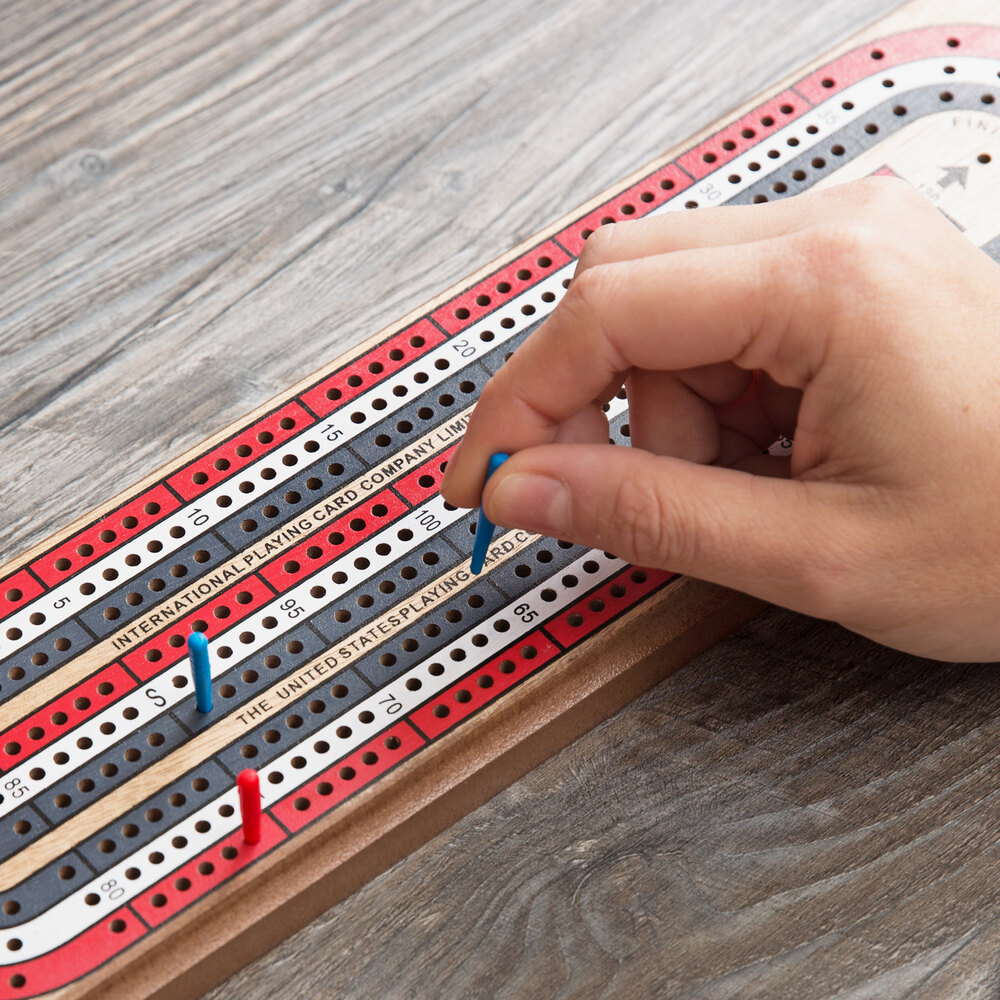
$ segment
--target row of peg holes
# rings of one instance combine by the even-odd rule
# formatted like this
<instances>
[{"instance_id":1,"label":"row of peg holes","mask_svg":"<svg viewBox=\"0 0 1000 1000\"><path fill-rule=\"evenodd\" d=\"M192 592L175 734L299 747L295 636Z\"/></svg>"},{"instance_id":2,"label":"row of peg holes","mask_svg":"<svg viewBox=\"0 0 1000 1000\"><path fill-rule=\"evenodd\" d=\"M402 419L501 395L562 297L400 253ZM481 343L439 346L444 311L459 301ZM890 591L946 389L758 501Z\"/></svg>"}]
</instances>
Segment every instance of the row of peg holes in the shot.
<instances>
[{"instance_id":1,"label":"row of peg holes","mask_svg":"<svg viewBox=\"0 0 1000 1000\"><path fill-rule=\"evenodd\" d=\"M179 809L186 805L187 797L184 792L176 791L167 796L166 801L172 808ZM149 807L144 814L145 821L151 824L157 824L164 819L164 811L158 807ZM131 822L123 825L120 830L121 836L127 839L133 839L139 836L142 831L138 824ZM98 849L101 853L108 854L114 853L118 845L112 837L104 836L98 843ZM207 792L211 784L206 778L199 776L190 781L193 791L200 793ZM208 821L202 820L195 825L196 832L207 832L210 828ZM183 838L177 837L172 846L179 847L186 846L186 842L180 843ZM225 804L222 808L228 810L221 815L227 816L232 814L232 807Z\"/></svg>"},{"instance_id":2,"label":"row of peg holes","mask_svg":"<svg viewBox=\"0 0 1000 1000\"><path fill-rule=\"evenodd\" d=\"M476 685L482 689L488 689L494 686L496 679L487 671L481 671L476 678ZM509 658L505 658L496 665L496 670L500 673L506 675L512 674L516 669L517 663ZM472 700L472 695L467 687L457 687L453 693L454 700L462 705ZM520 658L529 661L535 658L538 653L537 647L528 643L518 651ZM438 703L432 710L433 715L438 718L446 718L451 714L451 710L445 703Z\"/></svg>"},{"instance_id":3,"label":"row of peg holes","mask_svg":"<svg viewBox=\"0 0 1000 1000\"><path fill-rule=\"evenodd\" d=\"M138 607L145 601L144 595L137 591L131 591L126 594L125 603L130 607ZM149 580L147 585L150 592L159 593L166 589L166 580L160 577L154 577ZM176 563L170 568L169 575L176 579L182 579L189 573L188 567L182 563ZM117 621L121 616L121 610L117 607L112 605L105 608L102 616L109 621ZM193 561L198 564L208 562L211 556L208 550L200 549L191 554Z\"/></svg>"},{"instance_id":4,"label":"row of peg holes","mask_svg":"<svg viewBox=\"0 0 1000 1000\"><path fill-rule=\"evenodd\" d=\"M305 557L313 561L322 559L328 560L337 554L336 550L347 542L346 536L341 532L336 530L327 534L326 543L333 547L332 551L325 551L321 545L311 545L304 552ZM349 529L356 534L364 531L370 525L361 515L355 515L348 524ZM286 560L282 565L283 572L291 576L298 574L304 569L302 563L297 560ZM388 515L388 509L383 503L371 506L370 515L374 519L382 519ZM381 543L375 548L378 555L387 555L391 550L387 543ZM412 532L408 529L403 529L397 534L405 541L412 539ZM321 588L314 588L317 592L311 596L320 597L326 592ZM357 565L360 562L368 562L362 558L355 561L356 568L368 568Z\"/></svg>"},{"instance_id":5,"label":"row of peg holes","mask_svg":"<svg viewBox=\"0 0 1000 1000\"><path fill-rule=\"evenodd\" d=\"M768 114L760 119L761 128L769 129L775 125L775 118ZM741 131L741 137L748 140L755 138L757 134L755 129L745 126ZM717 162L718 156L709 150L702 155L702 161L710 164ZM793 114L796 109L788 103L780 105L780 113L786 116ZM737 148L737 143L732 140L726 140L721 144L724 151L731 152ZM811 127L813 131L818 131L815 127Z\"/></svg>"},{"instance_id":6,"label":"row of peg holes","mask_svg":"<svg viewBox=\"0 0 1000 1000\"><path fill-rule=\"evenodd\" d=\"M69 721L69 716L65 711L57 710L50 715L49 722L54 726L65 726ZM84 695L79 695L74 699L73 707L76 711L85 712L91 707L91 699ZM27 734L28 738L34 741L39 741L45 737L45 728L37 724L28 729ZM110 681L102 681L97 684L96 692L102 696L106 697L114 692L114 684ZM21 752L23 746L16 741L8 741L3 748L4 753L10 756L15 756ZM40 769L34 769L29 776L34 780L41 780L44 776L44 771ZM42 772L36 774L35 770Z\"/></svg>"},{"instance_id":7,"label":"row of peg holes","mask_svg":"<svg viewBox=\"0 0 1000 1000\"><path fill-rule=\"evenodd\" d=\"M884 51L880 49L873 49L869 54L872 60L879 61L884 58ZM836 86L836 81L832 78L828 77L821 80L821 85L825 88L829 89ZM960 39L953 37L947 40L947 46L951 48L956 48L960 46ZM945 73L954 73L955 69L951 66L947 66L943 69Z\"/></svg>"},{"instance_id":8,"label":"row of peg holes","mask_svg":"<svg viewBox=\"0 0 1000 1000\"><path fill-rule=\"evenodd\" d=\"M285 727L291 731L301 728L305 721L299 711L288 713L284 720ZM308 709L311 714L316 715L324 714L329 706L323 699L313 697L308 704ZM269 728L261 734L262 740L270 745L281 741L282 735L279 729ZM336 700L341 700L349 695L349 690L346 685L338 683L329 688L329 695ZM255 758L259 754L259 749L254 743L246 743L241 749L242 756L247 759ZM318 752L322 752L319 747L328 745L322 742L315 745Z\"/></svg>"},{"instance_id":9,"label":"row of peg holes","mask_svg":"<svg viewBox=\"0 0 1000 1000\"><path fill-rule=\"evenodd\" d=\"M499 281L495 287L496 295L505 296L512 292L512 287L508 281ZM475 297L475 304L482 308L489 307L492 303L491 296L481 293ZM530 281L533 276L532 271L527 268L521 268L516 273L517 280L524 282ZM536 259L536 266L543 271L552 266L552 260L547 256L543 256ZM454 312L455 317L461 320L469 319L471 314L469 309L465 307L457 307Z\"/></svg>"},{"instance_id":10,"label":"row of peg holes","mask_svg":"<svg viewBox=\"0 0 1000 1000\"><path fill-rule=\"evenodd\" d=\"M267 774L266 780L272 784L281 784L284 780L284 773L277 769L272 769ZM313 751L320 755L330 753L332 749L331 745L325 740L319 740L314 744ZM290 759L289 764L293 769L302 769L308 765L304 756L296 755ZM349 766L342 766L339 771L340 777L344 780L353 780L357 772ZM391 736L385 738L384 743L387 749L398 749L400 742L397 737ZM337 736L343 739L348 739L353 731L347 725L338 727ZM378 757L374 752L368 751L362 757L363 762L370 765L378 762ZM375 719L371 712L361 712L358 719L363 723L369 723Z\"/></svg>"},{"instance_id":11,"label":"row of peg holes","mask_svg":"<svg viewBox=\"0 0 1000 1000\"><path fill-rule=\"evenodd\" d=\"M63 880L69 880L76 876L76 870L71 864L61 865L57 871L58 877ZM121 828L121 836L134 839L142 830L134 823L128 823ZM146 810L145 819L151 823L156 823L162 820L164 815L161 809L154 807ZM104 853L113 853L117 846L113 839L104 837L98 844L98 850ZM176 808L182 807L186 802L186 796L180 792L174 792L167 799L170 805ZM4 912L12 916L21 910L20 903L12 899L5 901L3 906ZM196 777L191 783L194 791L203 792L209 788L209 781L202 777ZM211 826L204 820L195 825L198 832L207 832ZM186 839L181 836L174 838L173 846L178 848L186 846ZM232 806L225 805L220 808L221 815L226 816L232 815ZM130 869L125 873L128 878L133 879L139 876L138 869ZM97 902L92 893L85 901L91 905Z\"/></svg>"},{"instance_id":12,"label":"row of peg holes","mask_svg":"<svg viewBox=\"0 0 1000 1000\"><path fill-rule=\"evenodd\" d=\"M218 849L220 857L228 861L235 859L239 854L239 850L235 845L227 844ZM198 863L196 870L199 875L207 877L213 874L215 870L215 864L207 859ZM187 892L192 886L191 880L185 876L177 876L173 882L173 888L180 892ZM153 907L162 908L168 901L167 897L162 891L154 894L150 897L150 903ZM232 811L232 806L223 806L230 811L223 815L230 815ZM204 821L206 829L198 832L207 832L208 826L207 822Z\"/></svg>"},{"instance_id":13,"label":"row of peg holes","mask_svg":"<svg viewBox=\"0 0 1000 1000\"><path fill-rule=\"evenodd\" d=\"M578 586L581 580L574 574L566 572L559 581L564 588L571 589ZM481 647L488 645L489 639L483 632L477 632L469 638L472 646ZM467 655L465 650L458 645L449 652L449 658L456 662L464 661ZM601 566L596 560L587 560L580 569L585 573L590 574L597 573ZM497 618L493 623L493 629L502 634L510 629L510 622L503 618ZM429 665L427 669L432 676L441 676L445 669L442 663L434 662ZM558 595L552 588L547 588L540 593L542 599L549 602L556 600ZM527 645L520 650L522 657L529 659L537 655L537 648ZM419 690L422 684L418 677L410 677L405 686L410 690ZM513 663L508 667L500 666L501 672L508 673L513 670ZM563 547L570 547L572 543L559 540L558 544ZM484 687L491 686L492 680L478 682ZM438 717L444 717L441 713L434 711ZM346 735L350 735L349 729ZM539 560L545 562L549 560Z\"/></svg>"},{"instance_id":14,"label":"row of peg holes","mask_svg":"<svg viewBox=\"0 0 1000 1000\"><path fill-rule=\"evenodd\" d=\"M292 713L285 717L285 724L288 729L293 730L300 728L304 721L299 713ZM272 728L262 732L262 740L271 744L279 742L281 738L281 731ZM324 701L315 698L308 703L309 712L319 714L325 712L328 707ZM462 612L454 608L444 613L445 620L450 624L459 624L463 617ZM259 749L254 743L246 743L241 749L243 758L252 759L258 755ZM466 601L469 607L475 609L481 608L485 603L481 595L473 593L467 597ZM342 699L348 695L348 687L338 683L329 690L335 699ZM431 621L424 625L424 633L429 637L434 637L440 634L442 628ZM411 637L401 640L401 648L407 652L414 652L418 647L418 641ZM396 660L396 654L385 653L380 656L380 663L384 666L392 666ZM338 729L338 736L347 739L351 734L349 727L343 726ZM496 624L497 631L506 631L510 627L508 622L502 620ZM411 690L418 689L420 685L417 681L416 687L410 686Z\"/></svg>"},{"instance_id":15,"label":"row of peg holes","mask_svg":"<svg viewBox=\"0 0 1000 1000\"><path fill-rule=\"evenodd\" d=\"M892 108L894 116L902 117L908 114L908 109L905 105L897 104ZM783 194L788 190L786 182L778 181L771 186L774 193ZM822 170L827 166L827 162L821 157L815 157L811 162L813 169ZM954 98L952 91L941 91L938 99L944 103L950 103ZM870 135L878 134L879 128L876 123L870 122L863 127L865 132ZM845 150L841 144L835 144L830 149L831 156L844 156ZM802 181L807 177L805 171L798 167L792 174L793 180ZM986 93L980 96L981 103L989 105L995 102L995 95ZM983 153L977 157L978 162L983 164L991 162L991 155ZM767 196L759 194L754 196L753 203L762 203L768 200ZM841 103L844 110L853 110L853 102L847 101ZM733 175L728 178L731 183L739 183L740 179L739 175ZM892 87L895 82L883 79L883 86ZM943 69L946 74L955 72L954 67L948 66ZM790 145L798 145L794 137L788 141ZM815 126L810 126L806 131L816 132ZM751 169L758 168L757 164L750 164Z\"/></svg>"},{"instance_id":16,"label":"row of peg holes","mask_svg":"<svg viewBox=\"0 0 1000 1000\"><path fill-rule=\"evenodd\" d=\"M942 91L938 98L945 103L952 101L955 96L949 91ZM826 161L818 157L813 159L812 166L818 170L827 167ZM831 155L842 156L845 151L842 145L836 144L831 148ZM981 103L992 104L996 100L994 95L987 93L981 96ZM894 114L901 116L907 114L907 107L897 104L893 109ZM867 134L877 134L878 126L874 123L870 123L864 127ZM778 159L781 154L779 150L771 148L766 155L771 159ZM731 174L728 178L729 183L738 184L743 180L739 174ZM748 170L758 171L762 168L759 162L754 161L747 164ZM805 180L805 172L798 168L793 175L794 180ZM800 144L800 140L793 136L787 140L787 144L794 148ZM783 193L788 187L779 182L772 188L778 193ZM691 209L699 207L697 200L688 200L685 204L686 208ZM768 200L766 196L759 194L754 197L754 203L762 203ZM817 126L811 125L804 130L809 134L816 134L819 130ZM609 216L601 219L601 225L615 223L615 219ZM894 86L894 81L888 78L882 81L883 87L890 88ZM853 110L853 102L844 101L841 106L846 110ZM714 162L716 158L714 154L706 153L703 158L708 162ZM751 138L755 134L752 129L745 129L742 134L747 138ZM948 74L956 72L954 66L946 66L943 71ZM735 148L735 144L728 141L722 144L725 149ZM835 81L829 79L823 82L824 86L831 87L835 85ZM584 230L581 234L585 240L593 230ZM981 155L978 162L990 162L989 156L984 160ZM634 206L624 206L634 211Z\"/></svg>"},{"instance_id":17,"label":"row of peg holes","mask_svg":"<svg viewBox=\"0 0 1000 1000\"><path fill-rule=\"evenodd\" d=\"M356 769L348 765L344 765L338 769L338 778L346 783L353 782L357 775ZM362 764L371 767L379 762L379 756L373 751L369 750L362 753L360 759ZM306 796L299 795L293 801L293 807L299 811L307 811L311 806L311 800ZM316 785L316 794L325 797L333 793L333 785L327 780L323 780ZM382 741L385 748L391 752L401 748L401 740L395 736L388 736ZM295 767L295 761L302 758L293 758L292 763Z\"/></svg>"},{"instance_id":18,"label":"row of peg holes","mask_svg":"<svg viewBox=\"0 0 1000 1000\"><path fill-rule=\"evenodd\" d=\"M122 517L119 523L121 528L130 532L139 526L139 519L135 516L130 514ZM78 556L85 559L91 557L94 553L94 546L88 542L82 542L77 544L75 551ZM117 540L117 531L111 528L105 527L98 534L98 538L102 543L109 544ZM61 556L54 561L53 566L58 572L67 572L71 570L73 564L71 559L65 556ZM160 513L161 505L153 500L145 504L143 508L144 513L152 517ZM19 589L14 589L6 593L7 600L16 602L21 599L22 595Z\"/></svg>"},{"instance_id":19,"label":"row of peg holes","mask_svg":"<svg viewBox=\"0 0 1000 1000\"><path fill-rule=\"evenodd\" d=\"M219 601L212 610L213 617L219 620L226 620L233 612L232 602L242 605L250 605L254 599L253 594L246 590L241 590L225 601ZM186 634L178 631L170 634L167 638L167 645L176 649L183 647L186 641ZM157 662L163 658L163 651L155 647L145 650L144 657L147 662ZM208 630L208 622L203 619L196 619L189 625L192 631L204 632ZM267 619L274 623L269 627L277 627L277 619Z\"/></svg>"},{"instance_id":20,"label":"row of peg holes","mask_svg":"<svg viewBox=\"0 0 1000 1000\"><path fill-rule=\"evenodd\" d=\"M625 203L618 210L622 216L628 217L635 214L636 206L630 203ZM672 191L676 185L671 179L664 179L659 182L660 188L665 191ZM734 140L726 140L721 144L723 150L730 152L738 148ZM648 203L655 199L655 195L647 190L639 194L639 200ZM740 132L743 139L752 139L757 135L754 129L747 127ZM717 154L709 151L702 155L703 162L713 163L718 160ZM773 117L766 116L760 120L763 127L769 128L775 124ZM612 224L618 220L609 214L600 219L599 225ZM795 111L792 105L781 105L780 111L786 115L791 114ZM584 228L580 235L585 241L593 233L594 229ZM698 208L698 201L690 200L685 203L686 208ZM760 163L752 163L747 166L754 171L761 169ZM739 183L739 175L732 175L730 179L731 183ZM781 154L776 151L771 151L768 155L773 159ZM814 126L810 126L807 131L814 133L819 130ZM798 145L797 139L789 145Z\"/></svg>"},{"instance_id":21,"label":"row of peg holes","mask_svg":"<svg viewBox=\"0 0 1000 1000\"><path fill-rule=\"evenodd\" d=\"M69 723L69 717L65 711L55 711L49 718L50 725L61 727ZM45 727L36 724L28 730L27 736L35 742L44 738L46 734ZM7 756L15 756L21 752L22 746L18 741L8 741L2 749ZM81 695L74 700L73 708L83 713L91 707L91 699ZM97 687L97 692L105 697L115 690L111 681L101 681ZM271 669L276 669L281 663L281 658L273 654L265 657L264 664ZM286 645L286 649L289 653L296 654L302 652L303 646L298 640L291 640ZM182 688L188 686L188 677L179 674L172 679L173 687ZM123 718L129 721L137 717L138 711L133 707L127 707L122 711ZM41 780L46 775L43 768L33 768L28 775L34 780ZM257 679L256 671L249 667L243 674L243 679L250 684ZM82 737L76 742L79 749L89 749L93 742L87 737ZM54 763L61 765L68 763L69 757L61 752L54 755ZM114 731L114 724L106 721L101 727L106 736ZM227 697L226 685L222 685L219 690L223 697ZM206 623L200 622L196 624L207 627Z\"/></svg>"},{"instance_id":22,"label":"row of peg holes","mask_svg":"<svg viewBox=\"0 0 1000 1000\"><path fill-rule=\"evenodd\" d=\"M179 892L188 892L192 887L192 881L187 876L178 876L173 883L173 889ZM224 845L219 852L221 857L226 860L234 860L240 851L233 845ZM215 865L210 861L199 862L196 870L198 874L208 877L214 873ZM151 905L158 908L164 907L169 900L163 891L153 894L150 900ZM383 739L383 743L386 749L392 751L398 749L401 744L397 737L390 736ZM339 776L346 781L352 780L357 775L353 768L345 767L340 769ZM378 761L378 756L371 750L362 755L362 762L367 765L372 765ZM323 754L330 752L330 745L324 741L317 741L313 748L316 753ZM295 757L291 762L293 767L304 767L306 762L303 757ZM211 826L205 821L200 821L195 829L206 833ZM148 859L153 863L160 863L164 858L155 851ZM280 783L282 776L275 771L268 776L272 783ZM126 877L138 877L140 873L137 868L126 871ZM223 806L219 811L224 815L232 815L232 806ZM174 847L187 846L184 838L175 838ZM228 809L227 813L222 813L222 809ZM296 799L296 808L300 807ZM135 872L130 876L129 871Z\"/></svg>"},{"instance_id":23,"label":"row of peg holes","mask_svg":"<svg viewBox=\"0 0 1000 1000\"><path fill-rule=\"evenodd\" d=\"M51 655L41 650L37 649L29 657L30 664L34 666L45 666L49 661ZM27 673L24 667L17 663L8 668L7 675L10 680L17 681L23 680ZM55 638L52 645L55 652L67 652L72 646L72 641L66 636Z\"/></svg>"},{"instance_id":24,"label":"row of peg holes","mask_svg":"<svg viewBox=\"0 0 1000 1000\"><path fill-rule=\"evenodd\" d=\"M585 624L585 616L578 612L573 612L567 616L566 622L570 627L577 628ZM620 582L612 585L609 591L611 597L619 600L627 595L627 588ZM592 598L588 603L588 610L594 613L602 613L606 608L606 603L600 598ZM630 574L630 580L635 584L640 585L646 582L648 578L646 572L640 569L633 569Z\"/></svg>"},{"instance_id":25,"label":"row of peg holes","mask_svg":"<svg viewBox=\"0 0 1000 1000\"><path fill-rule=\"evenodd\" d=\"M125 749L122 754L124 760L130 764L138 763L142 756L142 752L136 745ZM119 770L118 765L107 761L100 769L101 776L110 779L117 777ZM68 808L72 803L72 796L66 793L57 793L53 799L53 804L60 809ZM82 778L78 780L77 787L80 792L86 794L95 790L97 784L90 778ZM150 747L157 748L164 744L165 738L161 733L153 731L145 739ZM93 743L89 737L82 737L76 742L79 749L87 750ZM107 735L114 731L115 724L108 721L101 725L101 731ZM68 761L68 755L61 752L54 755L55 762L60 765Z\"/></svg>"},{"instance_id":26,"label":"row of peg holes","mask_svg":"<svg viewBox=\"0 0 1000 1000\"><path fill-rule=\"evenodd\" d=\"M435 412L433 408L425 405L418 409L415 415L418 420L427 423L435 418ZM396 431L403 435L411 434L415 428L414 422L404 418L398 421L395 427ZM455 397L448 392L439 396L437 401L444 411L454 406L456 402ZM383 432L376 435L374 442L376 446L383 448L388 447L394 441L390 435ZM470 380L465 380L459 384L459 390L465 394L472 394L477 388L476 383Z\"/></svg>"},{"instance_id":27,"label":"row of peg holes","mask_svg":"<svg viewBox=\"0 0 1000 1000\"><path fill-rule=\"evenodd\" d=\"M155 539L151 539L146 544L146 550L152 554L158 554L163 548L163 543ZM47 616L42 612L33 612L28 619L31 624L37 626L44 625ZM79 592L85 596L91 596L96 590L96 585L88 581L79 585ZM102 571L102 578L109 582L116 580L120 575L118 571L109 567ZM15 627L6 629L6 636L9 640L16 641L22 637L22 629ZM174 525L169 532L170 536L176 539L183 538L186 534L186 529L179 525ZM135 552L131 552L125 558L126 565L133 567L141 563L141 557ZM69 642L63 639L58 641Z\"/></svg>"},{"instance_id":28,"label":"row of peg holes","mask_svg":"<svg viewBox=\"0 0 1000 1000\"><path fill-rule=\"evenodd\" d=\"M260 512L260 517L273 520L281 516L282 512L279 507L272 503L263 507ZM315 476L310 476L305 483L305 488L312 492L317 492L325 488L329 488L329 484L324 484L323 480ZM290 506L296 506L305 499L298 490L288 490L283 497L283 501ZM248 517L241 522L240 526L243 531L249 533L256 531L260 525L259 520L253 517ZM345 470L343 465L337 461L327 465L327 473L335 479L343 475Z\"/></svg>"},{"instance_id":29,"label":"row of peg holes","mask_svg":"<svg viewBox=\"0 0 1000 1000\"><path fill-rule=\"evenodd\" d=\"M433 617L421 627L424 634L427 638L435 638L441 635L442 627L433 621ZM448 625L458 625L463 619L463 613L456 608L449 608L442 616ZM419 648L419 641L410 635L400 641L400 647L404 653L415 653ZM484 606L486 600L479 594L474 592L466 598L467 605L474 610L478 610ZM386 652L379 655L379 665L389 668L395 665L397 661L397 654L390 652ZM502 627L499 631L506 630Z\"/></svg>"},{"instance_id":30,"label":"row of peg holes","mask_svg":"<svg viewBox=\"0 0 1000 1000\"><path fill-rule=\"evenodd\" d=\"M31 820L21 818L14 821L11 828L16 836L26 836L32 829ZM142 752L136 745L124 749L123 758L129 764L136 764L142 758ZM100 772L103 778L113 779L119 775L119 765L109 761L101 766ZM62 792L53 796L53 804L60 809L68 808L73 802L72 795ZM87 794L95 790L96 784L92 778L80 778L76 786L81 793ZM163 745L165 739L161 733L153 732L147 736L148 745L155 748ZM54 762L58 765L63 765L69 762L69 755L61 751L53 755ZM40 767L34 767L29 772L29 777L39 780L45 777L45 770ZM93 744L89 737L81 737L77 742L77 746L85 750ZM102 725L102 732L108 727L107 733L114 731L114 723L107 722Z\"/></svg>"},{"instance_id":31,"label":"row of peg holes","mask_svg":"<svg viewBox=\"0 0 1000 1000\"><path fill-rule=\"evenodd\" d=\"M232 462L224 457L218 457L211 464L216 471L225 472L231 468ZM235 448L235 455L240 458L249 458L253 453L253 448L248 444L242 443ZM209 480L209 475L203 471L199 470L192 473L191 480L197 485L205 485ZM273 433L269 431L257 432L256 439L259 443L266 445L273 443L274 439ZM288 415L279 420L278 426L283 430L292 430L296 425L296 420Z\"/></svg>"},{"instance_id":32,"label":"row of peg holes","mask_svg":"<svg viewBox=\"0 0 1000 1000\"><path fill-rule=\"evenodd\" d=\"M346 380L346 384L352 388L357 388L363 385L364 380L358 373L352 373ZM404 361L405 353L401 348L391 348L388 354L389 360L396 362ZM373 361L366 366L369 373L379 376L384 370L384 366L381 362ZM421 336L417 335L410 338L408 342L410 346L418 350L425 346L426 340ZM341 398L343 394L341 390L335 387L330 387L325 393L327 399L336 401ZM394 393L401 397L407 394L404 386L403 391Z\"/></svg>"},{"instance_id":33,"label":"row of peg holes","mask_svg":"<svg viewBox=\"0 0 1000 1000\"><path fill-rule=\"evenodd\" d=\"M171 846L177 850L182 850L188 846L188 838L179 834L171 838ZM212 827L211 822L205 818L195 822L194 829L199 834L209 833ZM161 865L165 860L164 854L159 851L151 851L147 859L151 865ZM228 818L234 815L235 809L228 803L222 803L218 809L219 816ZM141 868L131 867L124 872L125 879L134 881L142 876ZM162 815L161 811L157 809L147 810L146 817L150 822L158 822ZM195 790L201 791L208 787L207 779L197 778L191 783ZM97 905L100 901L100 896L94 892L84 897L84 902L88 905ZM170 798L180 800L184 798L182 793L176 793ZM228 858L236 856L236 849L232 847L233 854L223 854Z\"/></svg>"}]
</instances>

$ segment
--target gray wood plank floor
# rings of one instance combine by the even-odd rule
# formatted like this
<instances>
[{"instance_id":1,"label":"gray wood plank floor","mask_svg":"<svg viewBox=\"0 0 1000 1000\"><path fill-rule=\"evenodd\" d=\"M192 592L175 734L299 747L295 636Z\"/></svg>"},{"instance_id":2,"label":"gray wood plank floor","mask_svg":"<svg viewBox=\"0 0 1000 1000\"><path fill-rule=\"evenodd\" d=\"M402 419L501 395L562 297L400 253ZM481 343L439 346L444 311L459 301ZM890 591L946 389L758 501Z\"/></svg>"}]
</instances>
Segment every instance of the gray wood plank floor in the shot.
<instances>
[{"instance_id":1,"label":"gray wood plank floor","mask_svg":"<svg viewBox=\"0 0 1000 1000\"><path fill-rule=\"evenodd\" d=\"M402 314L886 10L893 0L666 0L615 5L594 0L445 0L441 2L268 0L8 1L0 12L0 299L0 560L10 557ZM939 665L892 653L826 624L773 610L573 745L211 993L212 1000L336 997L998 997L1000 862L994 832L1000 805L1000 687L994 666Z\"/></svg>"}]
</instances>

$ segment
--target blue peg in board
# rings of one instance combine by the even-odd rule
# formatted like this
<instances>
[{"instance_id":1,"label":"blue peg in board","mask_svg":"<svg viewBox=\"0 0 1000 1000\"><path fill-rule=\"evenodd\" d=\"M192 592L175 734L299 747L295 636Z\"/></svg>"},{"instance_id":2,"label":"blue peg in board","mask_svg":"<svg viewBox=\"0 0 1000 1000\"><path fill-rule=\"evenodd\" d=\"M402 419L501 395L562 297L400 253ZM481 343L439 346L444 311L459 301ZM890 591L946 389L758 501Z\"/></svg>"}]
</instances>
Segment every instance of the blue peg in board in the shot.
<instances>
[{"instance_id":1,"label":"blue peg in board","mask_svg":"<svg viewBox=\"0 0 1000 1000\"><path fill-rule=\"evenodd\" d=\"M471 563L471 570L473 574L478 574L482 571L487 553L494 534L495 527L486 516L481 504L475 530ZM487 470L486 481L510 456L506 453L498 452L491 456Z\"/></svg>"},{"instance_id":2,"label":"blue peg in board","mask_svg":"<svg viewBox=\"0 0 1000 1000\"><path fill-rule=\"evenodd\" d=\"M207 713L212 712L213 704L211 673L208 649L208 640L204 634L196 631L191 633L188 638L188 648L195 690L198 712Z\"/></svg>"}]
</instances>

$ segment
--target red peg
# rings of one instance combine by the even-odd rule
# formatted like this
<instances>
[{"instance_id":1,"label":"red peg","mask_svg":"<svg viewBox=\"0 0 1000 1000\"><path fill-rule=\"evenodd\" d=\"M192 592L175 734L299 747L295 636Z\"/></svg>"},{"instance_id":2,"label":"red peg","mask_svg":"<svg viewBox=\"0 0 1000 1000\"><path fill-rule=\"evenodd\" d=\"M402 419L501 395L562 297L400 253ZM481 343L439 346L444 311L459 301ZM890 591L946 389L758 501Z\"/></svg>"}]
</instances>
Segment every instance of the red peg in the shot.
<instances>
[{"instance_id":1,"label":"red peg","mask_svg":"<svg viewBox=\"0 0 1000 1000\"><path fill-rule=\"evenodd\" d=\"M237 776L237 782L244 841L248 844L255 844L259 842L261 837L261 799L258 773L252 769L245 769Z\"/></svg>"}]
</instances>

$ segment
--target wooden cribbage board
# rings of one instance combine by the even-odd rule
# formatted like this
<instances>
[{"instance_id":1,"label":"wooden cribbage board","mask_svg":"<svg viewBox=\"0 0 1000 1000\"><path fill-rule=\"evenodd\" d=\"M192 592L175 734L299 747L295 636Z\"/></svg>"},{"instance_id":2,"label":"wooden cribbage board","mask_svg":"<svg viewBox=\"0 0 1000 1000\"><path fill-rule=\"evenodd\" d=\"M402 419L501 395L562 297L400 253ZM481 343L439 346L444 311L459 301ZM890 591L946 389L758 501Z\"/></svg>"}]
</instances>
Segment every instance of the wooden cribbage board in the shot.
<instances>
[{"instance_id":1,"label":"wooden cribbage board","mask_svg":"<svg viewBox=\"0 0 1000 1000\"><path fill-rule=\"evenodd\" d=\"M468 573L474 513L449 508L438 495L439 477L485 381L560 299L587 234L602 223L717 204L759 202L874 173L894 173L915 185L976 243L1000 259L1000 10L971 1L913 3L548 230L408 318L0 570L0 1000L53 993L67 997L194 996L327 907L724 634L757 607L749 599L660 571L631 567L612 556L517 531L498 534L481 578ZM193 628L207 632L213 657L215 709L208 717L196 712L183 640ZM248 765L260 771L265 812L262 841L250 848L241 839L233 775ZM616 398L608 408L613 440L627 445L627 401Z\"/></svg>"}]
</instances>

